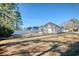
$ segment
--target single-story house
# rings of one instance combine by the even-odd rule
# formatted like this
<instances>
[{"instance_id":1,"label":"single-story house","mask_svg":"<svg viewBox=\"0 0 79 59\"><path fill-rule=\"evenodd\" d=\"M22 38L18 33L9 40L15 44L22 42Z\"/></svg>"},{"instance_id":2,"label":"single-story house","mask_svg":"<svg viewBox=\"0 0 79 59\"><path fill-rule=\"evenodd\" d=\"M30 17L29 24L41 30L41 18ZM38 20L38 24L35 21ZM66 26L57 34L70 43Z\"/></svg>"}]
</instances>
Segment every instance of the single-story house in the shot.
<instances>
[{"instance_id":1,"label":"single-story house","mask_svg":"<svg viewBox=\"0 0 79 59\"><path fill-rule=\"evenodd\" d=\"M64 33L65 32L79 32L79 20L75 19L71 19L67 21L62 25Z\"/></svg>"},{"instance_id":2,"label":"single-story house","mask_svg":"<svg viewBox=\"0 0 79 59\"><path fill-rule=\"evenodd\" d=\"M39 31L39 33L61 33L63 30L63 28L51 22L48 22L47 24L40 26Z\"/></svg>"}]
</instances>

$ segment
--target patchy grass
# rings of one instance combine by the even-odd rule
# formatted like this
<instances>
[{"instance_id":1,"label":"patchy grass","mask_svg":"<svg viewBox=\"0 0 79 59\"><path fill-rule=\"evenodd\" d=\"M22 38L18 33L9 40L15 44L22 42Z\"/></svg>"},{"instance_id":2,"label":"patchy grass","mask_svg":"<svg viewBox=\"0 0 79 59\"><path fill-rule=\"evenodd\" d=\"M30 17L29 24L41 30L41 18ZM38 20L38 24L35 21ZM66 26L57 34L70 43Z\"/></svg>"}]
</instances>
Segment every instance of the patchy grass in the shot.
<instances>
[{"instance_id":1,"label":"patchy grass","mask_svg":"<svg viewBox=\"0 0 79 59\"><path fill-rule=\"evenodd\" d=\"M61 34L50 34L46 35L48 34L44 35L40 35L32 36L27 36L27 34L25 38L25 36L23 36L16 38L11 38L10 36L9 40L7 37L7 40L1 40L0 43L0 55L6 55L4 56L10 55L8 56L12 55L11 56L15 55L19 55L20 57L20 55L25 56L35 56L33 55L40 56L45 56L43 55L48 56L59 56L57 55L64 56L62 55L67 56L67 55L70 56L75 55L73 56L79 55L78 51L79 53L79 42L78 44L79 40L79 34L77 33L78 34L74 33L63 33Z\"/></svg>"}]
</instances>

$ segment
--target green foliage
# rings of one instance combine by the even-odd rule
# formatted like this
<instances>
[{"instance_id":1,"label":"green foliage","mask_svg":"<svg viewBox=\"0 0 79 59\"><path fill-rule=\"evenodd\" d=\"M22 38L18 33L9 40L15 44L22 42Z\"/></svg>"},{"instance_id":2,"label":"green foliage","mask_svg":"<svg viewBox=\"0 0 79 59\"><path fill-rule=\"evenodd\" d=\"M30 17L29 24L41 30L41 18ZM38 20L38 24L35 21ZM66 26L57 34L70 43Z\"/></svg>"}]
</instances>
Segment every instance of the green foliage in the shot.
<instances>
[{"instance_id":1,"label":"green foliage","mask_svg":"<svg viewBox=\"0 0 79 59\"><path fill-rule=\"evenodd\" d=\"M34 26L33 29L39 29L39 27L38 26Z\"/></svg>"},{"instance_id":2,"label":"green foliage","mask_svg":"<svg viewBox=\"0 0 79 59\"><path fill-rule=\"evenodd\" d=\"M28 27L27 30L31 30L32 28L33 27Z\"/></svg>"},{"instance_id":3,"label":"green foliage","mask_svg":"<svg viewBox=\"0 0 79 59\"><path fill-rule=\"evenodd\" d=\"M20 24L22 23L20 14L18 9L17 8L17 4L11 3L1 3L0 6L0 36L4 36L11 35L15 30L19 29Z\"/></svg>"},{"instance_id":4,"label":"green foliage","mask_svg":"<svg viewBox=\"0 0 79 59\"><path fill-rule=\"evenodd\" d=\"M0 31L1 31L0 33L0 37L7 37L11 35L14 31L8 28L2 27L0 27Z\"/></svg>"}]
</instances>

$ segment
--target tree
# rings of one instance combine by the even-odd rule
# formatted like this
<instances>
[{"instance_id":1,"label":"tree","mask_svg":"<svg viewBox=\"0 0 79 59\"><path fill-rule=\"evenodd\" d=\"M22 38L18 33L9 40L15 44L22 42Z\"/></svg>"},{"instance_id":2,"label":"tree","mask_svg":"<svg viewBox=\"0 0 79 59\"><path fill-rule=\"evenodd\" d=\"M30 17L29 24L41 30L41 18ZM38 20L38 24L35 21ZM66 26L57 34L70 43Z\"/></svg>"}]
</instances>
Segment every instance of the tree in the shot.
<instances>
[{"instance_id":1,"label":"tree","mask_svg":"<svg viewBox=\"0 0 79 59\"><path fill-rule=\"evenodd\" d=\"M32 29L32 27L29 27L26 29L31 31Z\"/></svg>"},{"instance_id":2,"label":"tree","mask_svg":"<svg viewBox=\"0 0 79 59\"><path fill-rule=\"evenodd\" d=\"M35 26L32 28L38 30L40 28L37 26Z\"/></svg>"},{"instance_id":3,"label":"tree","mask_svg":"<svg viewBox=\"0 0 79 59\"><path fill-rule=\"evenodd\" d=\"M21 24L22 23L20 14L17 8L18 5L13 3L1 3L0 6L0 36L10 36L15 30L19 29L19 27Z\"/></svg>"}]
</instances>

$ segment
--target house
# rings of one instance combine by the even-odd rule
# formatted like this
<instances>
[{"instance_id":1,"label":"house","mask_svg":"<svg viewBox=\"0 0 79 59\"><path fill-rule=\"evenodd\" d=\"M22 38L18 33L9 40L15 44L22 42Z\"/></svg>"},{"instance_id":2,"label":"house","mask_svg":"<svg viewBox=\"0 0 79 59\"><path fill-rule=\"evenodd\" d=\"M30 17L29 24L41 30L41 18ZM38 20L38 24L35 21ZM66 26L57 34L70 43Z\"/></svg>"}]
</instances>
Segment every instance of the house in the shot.
<instances>
[{"instance_id":1,"label":"house","mask_svg":"<svg viewBox=\"0 0 79 59\"><path fill-rule=\"evenodd\" d=\"M41 34L50 33L61 33L63 31L62 27L59 26L51 22L49 22L45 24L40 26L28 27L26 30L27 33L43 33Z\"/></svg>"},{"instance_id":2,"label":"house","mask_svg":"<svg viewBox=\"0 0 79 59\"><path fill-rule=\"evenodd\" d=\"M72 32L79 31L79 20L78 20L74 18L72 19L71 19L65 22L62 26L64 30L64 32Z\"/></svg>"},{"instance_id":3,"label":"house","mask_svg":"<svg viewBox=\"0 0 79 59\"><path fill-rule=\"evenodd\" d=\"M48 22L47 24L40 26L39 31L39 33L58 33L62 32L63 29L59 26L51 22Z\"/></svg>"}]
</instances>

